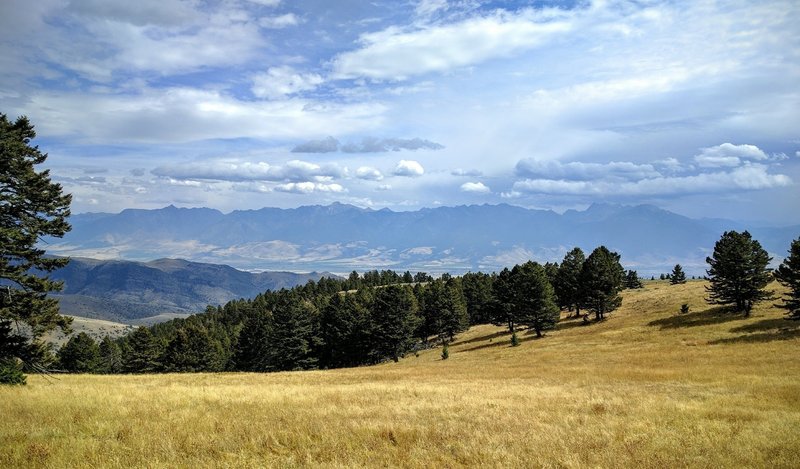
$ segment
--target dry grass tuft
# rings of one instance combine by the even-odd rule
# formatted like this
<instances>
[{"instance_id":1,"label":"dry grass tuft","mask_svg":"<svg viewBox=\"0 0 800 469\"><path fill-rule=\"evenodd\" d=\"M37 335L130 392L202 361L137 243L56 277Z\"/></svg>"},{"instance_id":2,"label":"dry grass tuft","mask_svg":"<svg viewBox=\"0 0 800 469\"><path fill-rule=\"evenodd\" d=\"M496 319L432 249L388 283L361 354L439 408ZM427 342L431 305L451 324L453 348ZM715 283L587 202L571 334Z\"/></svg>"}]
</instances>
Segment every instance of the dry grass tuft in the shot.
<instances>
[{"instance_id":1,"label":"dry grass tuft","mask_svg":"<svg viewBox=\"0 0 800 469\"><path fill-rule=\"evenodd\" d=\"M782 320L782 311L761 304L748 319L704 304L704 281L672 286L665 282L648 282L645 289L625 292L624 306L602 323L583 326L581 320L567 319L541 340L523 332L520 347L509 347L510 337L500 328L481 325L458 337L445 362L437 349L381 366L329 371L269 374L183 374L140 376L64 376L54 383L31 375L28 387L0 388L0 467L359 467L368 466L447 467L481 466L500 467L796 467L800 458L800 362L796 359L800 345L800 323ZM682 303L690 304L690 314L679 314Z\"/></svg>"}]
</instances>

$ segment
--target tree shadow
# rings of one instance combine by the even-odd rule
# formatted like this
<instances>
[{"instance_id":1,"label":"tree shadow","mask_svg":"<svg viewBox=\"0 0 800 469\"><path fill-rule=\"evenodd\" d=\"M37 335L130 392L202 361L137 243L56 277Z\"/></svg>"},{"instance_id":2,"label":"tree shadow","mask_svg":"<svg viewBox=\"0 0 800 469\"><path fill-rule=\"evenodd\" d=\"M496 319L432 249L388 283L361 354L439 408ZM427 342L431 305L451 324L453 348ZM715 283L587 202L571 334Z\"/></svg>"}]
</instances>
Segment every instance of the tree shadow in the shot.
<instances>
[{"instance_id":1,"label":"tree shadow","mask_svg":"<svg viewBox=\"0 0 800 469\"><path fill-rule=\"evenodd\" d=\"M463 345L479 342L492 339L508 334L507 330L503 330L483 336L461 341L456 341L450 344L450 346L454 346Z\"/></svg>"},{"instance_id":2,"label":"tree shadow","mask_svg":"<svg viewBox=\"0 0 800 469\"><path fill-rule=\"evenodd\" d=\"M489 348L506 346L511 347L511 335L507 330L499 334L493 334L493 338L499 335L503 335L507 336L503 340L499 340L479 345L459 351L458 353L480 350ZM518 341L521 343L542 339L547 337L546 334L541 337L537 337L534 330L529 329L523 334L524 329L521 329L517 331L518 333Z\"/></svg>"},{"instance_id":3,"label":"tree shadow","mask_svg":"<svg viewBox=\"0 0 800 469\"><path fill-rule=\"evenodd\" d=\"M772 319L766 319L756 322L747 324L729 329L733 333L745 333L736 337L720 339L709 341L709 344L755 343L762 343L780 340L788 340L796 338L800 338L800 321L789 320L782 318L776 318Z\"/></svg>"},{"instance_id":4,"label":"tree shadow","mask_svg":"<svg viewBox=\"0 0 800 469\"><path fill-rule=\"evenodd\" d=\"M582 317L577 318L577 320L567 321L563 319L557 323L555 330L566 330L580 327L584 327L592 325L598 322L594 320L585 321Z\"/></svg>"},{"instance_id":5,"label":"tree shadow","mask_svg":"<svg viewBox=\"0 0 800 469\"><path fill-rule=\"evenodd\" d=\"M743 314L736 312L729 307L723 306L716 306L701 311L684 314L680 314L652 321L647 324L650 326L656 326L663 330L666 329L673 329L711 325L746 319Z\"/></svg>"}]
</instances>

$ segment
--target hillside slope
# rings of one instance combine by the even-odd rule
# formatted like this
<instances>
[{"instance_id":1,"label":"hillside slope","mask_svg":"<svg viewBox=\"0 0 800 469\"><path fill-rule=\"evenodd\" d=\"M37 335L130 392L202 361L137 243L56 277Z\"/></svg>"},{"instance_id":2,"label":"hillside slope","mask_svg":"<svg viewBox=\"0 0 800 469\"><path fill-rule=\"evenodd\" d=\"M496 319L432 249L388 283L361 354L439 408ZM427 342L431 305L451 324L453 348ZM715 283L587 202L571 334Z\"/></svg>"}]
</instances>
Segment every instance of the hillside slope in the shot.
<instances>
[{"instance_id":1,"label":"hillside slope","mask_svg":"<svg viewBox=\"0 0 800 469\"><path fill-rule=\"evenodd\" d=\"M625 291L623 306L602 323L583 326L580 320L566 320L540 340L525 332L520 347L510 347L508 333L497 326L480 326L458 336L445 362L436 348L391 364L353 369L269 374L193 374L126 376L65 376L54 382L32 375L28 388L0 388L0 467L142 466L159 467L235 466L396 467L795 467L800 456L800 363L796 359L800 345L800 323L782 320L783 312L767 304L758 305L749 319L705 305L703 281L676 286L650 281L644 290ZM678 314L682 302L691 305L689 314Z\"/></svg>"}]
</instances>

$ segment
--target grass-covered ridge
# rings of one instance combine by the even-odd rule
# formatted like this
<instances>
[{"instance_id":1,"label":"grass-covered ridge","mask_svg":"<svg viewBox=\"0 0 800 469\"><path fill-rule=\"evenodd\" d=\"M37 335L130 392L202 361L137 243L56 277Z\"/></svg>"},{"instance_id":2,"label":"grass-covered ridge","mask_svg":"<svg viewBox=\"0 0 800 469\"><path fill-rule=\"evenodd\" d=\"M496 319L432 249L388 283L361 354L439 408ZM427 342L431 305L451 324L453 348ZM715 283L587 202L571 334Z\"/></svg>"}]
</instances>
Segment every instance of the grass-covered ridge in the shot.
<instances>
[{"instance_id":1,"label":"grass-covered ridge","mask_svg":"<svg viewBox=\"0 0 800 469\"><path fill-rule=\"evenodd\" d=\"M30 375L27 387L0 387L0 467L157 467L372 466L455 467L459 466L538 467L634 466L645 467L793 467L800 458L800 361L800 322L782 320L784 312L762 302L748 318L705 305L704 281L680 285L649 281L643 290L625 290L623 305L605 321L584 326L581 319L565 319L542 339L523 332L520 347L509 347L509 334L501 327L479 326L459 335L449 349L450 359L441 361L439 348L406 357L398 363L339 370L260 374L234 373L100 376L65 375L54 381ZM690 313L678 314L682 303L689 303Z\"/></svg>"}]
</instances>

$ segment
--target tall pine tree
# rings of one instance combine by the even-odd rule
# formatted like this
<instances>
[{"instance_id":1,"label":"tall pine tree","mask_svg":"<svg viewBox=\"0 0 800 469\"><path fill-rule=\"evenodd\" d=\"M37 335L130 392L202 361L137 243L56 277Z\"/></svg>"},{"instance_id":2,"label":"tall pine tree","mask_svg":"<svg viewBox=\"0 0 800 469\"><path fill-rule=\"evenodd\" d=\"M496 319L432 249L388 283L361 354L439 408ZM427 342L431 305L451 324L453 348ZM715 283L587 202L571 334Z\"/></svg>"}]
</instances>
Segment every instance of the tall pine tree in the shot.
<instances>
[{"instance_id":1,"label":"tall pine tree","mask_svg":"<svg viewBox=\"0 0 800 469\"><path fill-rule=\"evenodd\" d=\"M800 237L791 243L789 255L781 264L774 273L775 278L783 285L790 290L783 299L783 303L778 306L787 310L788 317L792 319L800 319Z\"/></svg>"},{"instance_id":2,"label":"tall pine tree","mask_svg":"<svg viewBox=\"0 0 800 469\"><path fill-rule=\"evenodd\" d=\"M583 299L582 297L581 276L582 268L585 261L585 256L583 252L579 247L575 247L571 251L567 253L559 266L554 285L555 291L559 306L570 311L574 310L576 315L580 315L580 311Z\"/></svg>"},{"instance_id":3,"label":"tall pine tree","mask_svg":"<svg viewBox=\"0 0 800 469\"><path fill-rule=\"evenodd\" d=\"M711 267L706 271L710 284L706 289L709 295L707 300L710 304L729 305L735 307L736 311L743 312L748 316L754 304L768 299L772 296L765 289L771 278L767 268L771 259L757 240L752 239L750 233L746 231L739 233L735 231L727 231L715 244L713 255L705 260Z\"/></svg>"},{"instance_id":4,"label":"tall pine tree","mask_svg":"<svg viewBox=\"0 0 800 469\"><path fill-rule=\"evenodd\" d=\"M623 284L624 270L620 263L620 255L610 251L603 245L594 250L586 260L583 266L581 276L581 286L586 308L595 313L596 320L603 320L606 314L619 307L623 301L619 295Z\"/></svg>"},{"instance_id":5,"label":"tall pine tree","mask_svg":"<svg viewBox=\"0 0 800 469\"><path fill-rule=\"evenodd\" d=\"M670 282L673 285L686 283L686 276L680 264L676 264L673 269L671 275L669 276Z\"/></svg>"}]
</instances>

